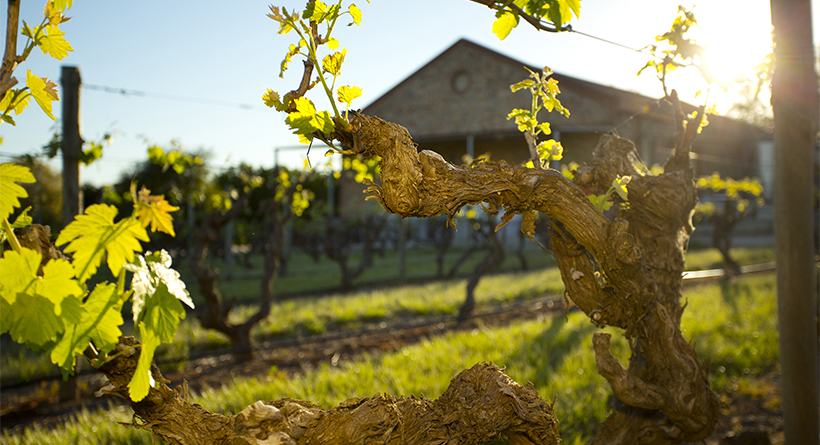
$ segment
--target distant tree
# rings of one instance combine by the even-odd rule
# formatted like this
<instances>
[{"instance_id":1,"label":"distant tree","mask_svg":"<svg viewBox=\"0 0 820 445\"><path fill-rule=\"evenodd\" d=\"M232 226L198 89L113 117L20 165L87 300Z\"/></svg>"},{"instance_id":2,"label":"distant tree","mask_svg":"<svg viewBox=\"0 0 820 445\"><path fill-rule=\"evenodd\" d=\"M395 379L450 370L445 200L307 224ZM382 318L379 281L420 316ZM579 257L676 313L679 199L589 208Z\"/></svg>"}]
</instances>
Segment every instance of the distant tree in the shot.
<instances>
[{"instance_id":1,"label":"distant tree","mask_svg":"<svg viewBox=\"0 0 820 445\"><path fill-rule=\"evenodd\" d=\"M447 223L447 219L442 217L427 218L426 225L428 236L435 250L436 262L436 269L435 276L440 279L445 277L445 264L446 254L452 245L455 238L455 234L452 228Z\"/></svg>"},{"instance_id":2,"label":"distant tree","mask_svg":"<svg viewBox=\"0 0 820 445\"><path fill-rule=\"evenodd\" d=\"M326 256L337 264L341 273L341 278L339 289L343 292L347 292L353 289L353 281L360 276L373 265L373 260L377 254L384 255L385 245L383 237L387 229L387 218L382 214L371 214L358 218L327 218L324 244ZM351 263L354 252L360 252L357 265L353 266Z\"/></svg>"},{"instance_id":3,"label":"distant tree","mask_svg":"<svg viewBox=\"0 0 820 445\"><path fill-rule=\"evenodd\" d=\"M723 179L716 173L707 177L698 178L696 184L701 195L708 194L719 198L717 204L712 200L700 202L696 208L695 220L706 219L712 222L713 230L712 237L713 247L719 250L724 260L726 276L734 276L740 274L740 265L731 255L732 240L734 229L741 220L755 214L758 207L762 206L764 202L762 196L763 188L757 179L746 178L740 181L729 178Z\"/></svg>"},{"instance_id":4,"label":"distant tree","mask_svg":"<svg viewBox=\"0 0 820 445\"><path fill-rule=\"evenodd\" d=\"M285 232L288 221L294 216L300 215L309 206L310 196L303 187L310 179L310 173L291 172L281 167L268 170L254 171L243 165L234 177L243 179L243 186L228 192L238 197L227 207L215 208L208 213L196 229L197 237L191 256L191 269L198 282L200 294L205 301L203 312L199 313L199 320L203 327L221 332L229 337L234 356L239 360L251 360L254 356L254 344L251 334L252 328L269 316L274 296L272 286L284 256ZM206 261L209 246L220 238L222 229L229 223L237 219L249 206L252 196L259 200L253 215L262 221L264 264L255 313L240 323L231 322L230 314L239 302L236 298L225 301L218 287L219 272L217 268Z\"/></svg>"},{"instance_id":5,"label":"distant tree","mask_svg":"<svg viewBox=\"0 0 820 445\"><path fill-rule=\"evenodd\" d=\"M62 181L60 173L53 170L40 156L24 156L16 159L15 163L28 167L37 181L23 186L28 191L28 197L21 200L21 208L31 207L31 215L34 223L50 226L56 234L64 225L62 218Z\"/></svg>"},{"instance_id":6,"label":"distant tree","mask_svg":"<svg viewBox=\"0 0 820 445\"><path fill-rule=\"evenodd\" d=\"M475 309L475 290L481 278L497 269L503 263L506 254L504 245L498 237L495 228L495 219L493 213L487 213L486 217L482 219L476 218L471 221L475 235L484 242L474 243L474 245L478 245L482 244L486 246L487 254L476 266L467 278L465 300L460 308L458 316L458 320L462 322L466 321L473 313Z\"/></svg>"},{"instance_id":7,"label":"distant tree","mask_svg":"<svg viewBox=\"0 0 820 445\"><path fill-rule=\"evenodd\" d=\"M170 204L180 208L178 215L174 222L174 228L179 237L172 237L165 235L157 236L151 243L153 249L172 246L179 248L186 247L186 241L192 228L188 227L189 212L197 208L208 209L223 206L230 198L226 192L215 187L212 174L206 163L210 155L206 150L197 150L189 153L178 141L171 141L166 148L149 143L147 149L148 159L137 164L132 171L122 173L116 183L106 190L104 194L106 201L116 205L121 212L127 210L131 204L130 193L131 182L134 182L154 193L164 195Z\"/></svg>"}]
</instances>

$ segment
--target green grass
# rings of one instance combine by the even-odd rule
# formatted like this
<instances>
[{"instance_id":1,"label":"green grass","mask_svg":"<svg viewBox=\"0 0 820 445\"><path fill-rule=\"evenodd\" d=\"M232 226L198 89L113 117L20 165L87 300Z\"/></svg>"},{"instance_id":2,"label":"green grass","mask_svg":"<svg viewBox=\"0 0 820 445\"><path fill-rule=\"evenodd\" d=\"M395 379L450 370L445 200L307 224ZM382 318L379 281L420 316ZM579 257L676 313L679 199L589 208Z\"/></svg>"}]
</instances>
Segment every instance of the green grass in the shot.
<instances>
[{"instance_id":1,"label":"green grass","mask_svg":"<svg viewBox=\"0 0 820 445\"><path fill-rule=\"evenodd\" d=\"M336 330L360 328L366 324L412 317L436 317L456 314L465 297L465 279L458 279L395 287L359 290L351 293L289 299L277 302L267 320L256 327L253 334L258 341L297 335L305 336ZM535 266L534 258L546 258L538 270L490 275L481 280L476 291L477 309L480 310L510 302L527 300L542 294L562 295L564 288L556 268L542 269L551 262L551 257L540 249L529 249L531 267ZM57 369L45 355L27 350L4 336L0 340L0 383L7 384L32 380L57 373ZM230 347L227 337L214 331L201 328L192 315L182 322L173 344L160 346L158 358L179 358L191 353ZM250 288L256 293L259 271L237 268L234 281L219 283L226 298ZM290 277L277 279L276 283L286 279L322 286L324 281L310 276L321 276L321 269L306 257L292 263ZM714 248L689 252L686 265L689 270L716 268L722 264L720 255ZM732 249L740 264L755 264L773 260L773 248L757 248ZM415 270L415 264L425 265L432 274L433 257L423 252L414 252L408 255L408 271ZM397 269L393 263L379 261L372 271L388 276ZM250 316L254 307L238 307L233 314L234 321L240 321ZM518 267L516 256L507 254L507 267ZM163 365L169 369L184 366L184 360ZM471 261L479 261L482 255L477 255ZM196 291L192 288L192 295L197 299ZM425 270L413 272L421 275Z\"/></svg>"},{"instance_id":2,"label":"green grass","mask_svg":"<svg viewBox=\"0 0 820 445\"><path fill-rule=\"evenodd\" d=\"M523 322L509 327L487 328L448 334L378 356L370 356L335 367L325 365L305 373L287 378L281 373L272 372L268 377L236 381L221 389L209 389L193 396L193 400L211 410L224 413L235 413L257 400L269 400L284 397L310 400L325 407L331 407L349 397L370 395L380 392L403 395L420 394L433 398L441 394L456 373L480 361L490 361L507 367L507 373L519 382L532 381L544 399L556 400L555 409L560 421L563 443L574 444L589 438L606 415L610 392L604 379L598 375L591 347L591 336L595 329L582 313L575 313L552 320ZM757 378L775 368L778 359L776 318L775 275L768 273L739 279L729 283L716 283L687 288L683 294L689 304L682 320L684 333L704 360L710 360L714 387L720 391L736 391L754 387ZM28 443L152 443L150 434L119 426L114 422L131 420L129 411L116 407L108 410L86 411L50 431L37 426L17 435L4 434L2 441L9 444ZM616 333L612 352L626 364L628 352L626 342Z\"/></svg>"},{"instance_id":3,"label":"green grass","mask_svg":"<svg viewBox=\"0 0 820 445\"><path fill-rule=\"evenodd\" d=\"M711 248L695 249L691 250L687 253L685 267L686 270L695 270L718 269L723 268L723 258L717 249ZM741 265L750 265L767 263L775 261L774 246L764 246L762 247L740 247L731 249L732 257Z\"/></svg>"},{"instance_id":4,"label":"green grass","mask_svg":"<svg viewBox=\"0 0 820 445\"><path fill-rule=\"evenodd\" d=\"M333 291L339 288L341 281L341 273L337 264L322 256L318 263L301 251L294 251L291 256L287 274L276 278L274 282L274 292L278 295L288 295ZM259 294L259 281L262 277L263 261L261 255L252 255L250 259L251 269L236 263L232 268L232 280L220 279L217 285L225 298L235 298L239 301L252 301L257 299ZM366 269L354 282L354 286L370 286L397 282L399 278L399 257L397 252L392 251L374 257L373 267ZM405 262L405 278L409 281L434 278L436 271L436 252L432 249L416 249L407 251ZM554 266L554 261L551 255L538 248L530 247L524 251L531 270ZM187 282L196 303L203 301L198 297L198 284L184 262L179 268L183 281ZM470 273L477 264L486 256L486 252L478 252L461 265L457 273L461 276ZM520 261L514 252L508 252L505 259L498 271L521 271ZM453 248L449 250L445 256L445 274L461 255L462 250ZM358 266L362 252L353 252L348 265L354 268ZM223 260L213 259L211 263L224 272Z\"/></svg>"}]
</instances>

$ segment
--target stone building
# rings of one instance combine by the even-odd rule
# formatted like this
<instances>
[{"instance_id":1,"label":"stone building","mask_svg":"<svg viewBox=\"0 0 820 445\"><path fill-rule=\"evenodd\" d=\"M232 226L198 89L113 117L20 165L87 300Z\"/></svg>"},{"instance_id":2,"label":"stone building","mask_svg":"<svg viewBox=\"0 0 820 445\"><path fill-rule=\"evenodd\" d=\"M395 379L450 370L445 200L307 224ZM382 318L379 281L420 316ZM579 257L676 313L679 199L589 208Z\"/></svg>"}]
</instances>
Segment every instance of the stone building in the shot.
<instances>
[{"instance_id":1,"label":"stone building","mask_svg":"<svg viewBox=\"0 0 820 445\"><path fill-rule=\"evenodd\" d=\"M539 73L544 67L531 66L466 40L461 39L365 108L362 112L404 125L420 148L436 151L449 161L460 164L464 155L478 156L489 153L490 158L523 164L530 156L523 135L506 116L514 108L531 108L531 96L528 89L512 93L509 86L529 77L526 67ZM671 151L674 139L674 122L670 106L652 98L560 74L553 73L561 92L558 98L572 113L568 118L558 113L539 112L539 120L551 122L552 136L564 146L564 158L560 163L581 162L589 160L602 134L613 131L634 141L647 165L663 164ZM733 177L757 176L763 180L765 189L771 190L770 173L771 136L756 127L719 116L709 116L710 124L694 142L693 160L698 175L719 171L722 175ZM362 212L364 206L359 185L345 181L340 187L340 213L350 215ZM689 112L695 108L687 105L684 111Z\"/></svg>"}]
</instances>

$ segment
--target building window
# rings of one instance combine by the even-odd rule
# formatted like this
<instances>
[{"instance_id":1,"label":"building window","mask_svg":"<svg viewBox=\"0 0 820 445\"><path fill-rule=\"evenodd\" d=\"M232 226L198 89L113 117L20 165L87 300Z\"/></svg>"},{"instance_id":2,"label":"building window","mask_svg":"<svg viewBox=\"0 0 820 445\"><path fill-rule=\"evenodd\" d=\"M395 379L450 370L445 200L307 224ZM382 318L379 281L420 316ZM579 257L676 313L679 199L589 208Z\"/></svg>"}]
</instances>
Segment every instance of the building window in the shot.
<instances>
[{"instance_id":1,"label":"building window","mask_svg":"<svg viewBox=\"0 0 820 445\"><path fill-rule=\"evenodd\" d=\"M472 82L471 78L468 72L464 70L461 70L454 73L451 79L451 86L454 92L459 93L463 93L467 91L470 87Z\"/></svg>"}]
</instances>

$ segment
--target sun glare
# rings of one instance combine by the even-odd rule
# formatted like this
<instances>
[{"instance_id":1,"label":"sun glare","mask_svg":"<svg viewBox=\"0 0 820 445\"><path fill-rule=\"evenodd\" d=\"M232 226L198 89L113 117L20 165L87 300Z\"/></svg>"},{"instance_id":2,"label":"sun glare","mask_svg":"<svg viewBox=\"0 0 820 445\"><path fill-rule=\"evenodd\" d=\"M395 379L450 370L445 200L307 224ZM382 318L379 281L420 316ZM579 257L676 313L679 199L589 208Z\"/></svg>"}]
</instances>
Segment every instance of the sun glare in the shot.
<instances>
[{"instance_id":1,"label":"sun glare","mask_svg":"<svg viewBox=\"0 0 820 445\"><path fill-rule=\"evenodd\" d=\"M716 30L700 40L706 47L703 63L707 71L715 83L709 89L710 93L709 98L711 103L717 105L719 114L725 114L736 104L748 101L757 84L756 69L772 51L772 44L771 33L767 32L768 28L760 29L755 33L750 33L742 39L738 37L737 33L724 26L721 31ZM761 93L763 98L767 95L765 87Z\"/></svg>"},{"instance_id":2,"label":"sun glare","mask_svg":"<svg viewBox=\"0 0 820 445\"><path fill-rule=\"evenodd\" d=\"M708 89L708 103L717 105L719 113L723 114L730 109L733 104L743 101L743 86L756 81L755 68L764 61L767 55L771 53L772 43L771 26L768 3L761 0L752 0L740 6L737 2L710 2L700 4L692 9L698 20L697 26L693 27L689 36L706 48L701 63L713 83L709 86L697 70L684 70L677 79L681 84L669 83L683 92L689 92L688 100L692 100L695 92L705 93ZM692 103L702 103L705 96L699 96Z\"/></svg>"},{"instance_id":3,"label":"sun glare","mask_svg":"<svg viewBox=\"0 0 820 445\"><path fill-rule=\"evenodd\" d=\"M743 80L749 77L754 78L755 69L771 51L771 39L752 41L738 41L734 36L724 35L703 42L706 46L704 57L704 65L717 82L723 85L728 85L734 82Z\"/></svg>"}]
</instances>

